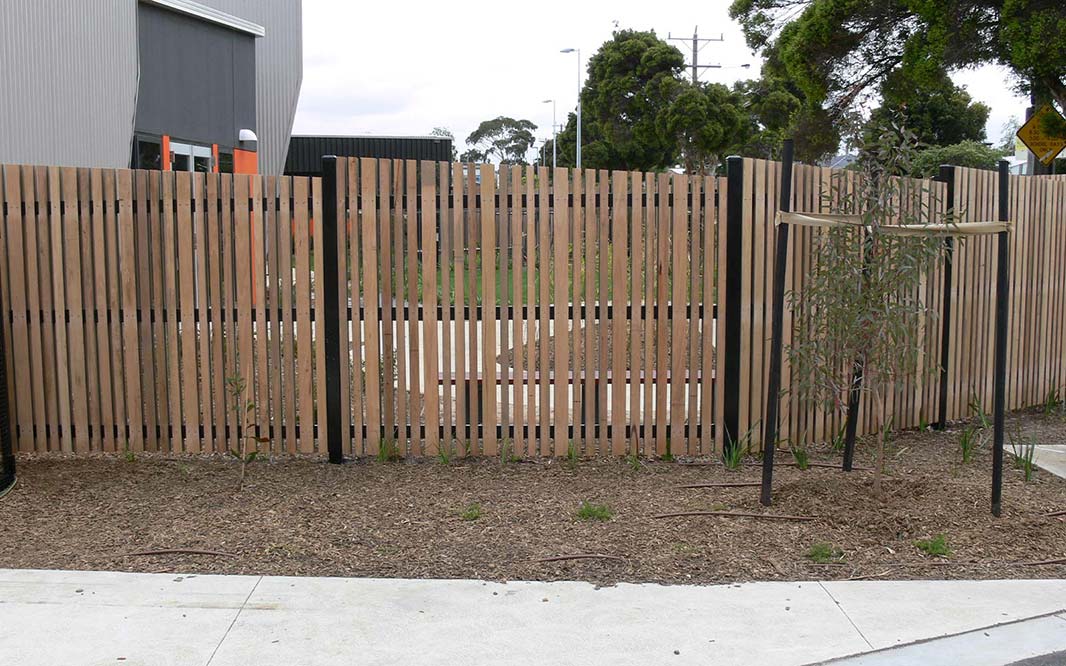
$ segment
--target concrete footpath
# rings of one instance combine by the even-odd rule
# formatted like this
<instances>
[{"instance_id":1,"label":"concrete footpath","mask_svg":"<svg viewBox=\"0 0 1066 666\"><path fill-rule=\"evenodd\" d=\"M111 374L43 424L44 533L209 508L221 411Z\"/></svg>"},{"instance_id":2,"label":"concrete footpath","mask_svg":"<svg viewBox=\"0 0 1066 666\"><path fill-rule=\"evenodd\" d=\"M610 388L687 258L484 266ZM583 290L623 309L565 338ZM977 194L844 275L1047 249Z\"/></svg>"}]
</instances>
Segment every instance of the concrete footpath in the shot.
<instances>
[{"instance_id":1,"label":"concrete footpath","mask_svg":"<svg viewBox=\"0 0 1066 666\"><path fill-rule=\"evenodd\" d=\"M488 582L459 580L349 579L16 570L0 570L0 661L21 666L92 665L298 666L308 664L460 664L466 666L556 664L677 664L808 664L859 655L879 661L843 661L858 664L1005 664L1066 650L1066 580L758 583L711 586L622 585L598 589L586 583ZM946 635L961 643L910 661L902 651L922 645L935 646ZM995 660L977 662L954 656L950 649L973 649Z\"/></svg>"}]
</instances>

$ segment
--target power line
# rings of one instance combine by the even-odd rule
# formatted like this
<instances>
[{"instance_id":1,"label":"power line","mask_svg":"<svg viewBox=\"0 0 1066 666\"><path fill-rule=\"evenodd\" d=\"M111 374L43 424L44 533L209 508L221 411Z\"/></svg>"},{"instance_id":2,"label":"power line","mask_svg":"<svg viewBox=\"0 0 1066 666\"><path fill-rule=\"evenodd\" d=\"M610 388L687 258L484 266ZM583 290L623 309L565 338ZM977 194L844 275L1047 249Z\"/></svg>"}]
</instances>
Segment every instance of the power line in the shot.
<instances>
[{"instance_id":1,"label":"power line","mask_svg":"<svg viewBox=\"0 0 1066 666\"><path fill-rule=\"evenodd\" d=\"M724 42L724 35L720 34L717 38L700 38L698 35L698 27L697 25L691 38L674 38L668 32L668 40L675 41L686 42L690 44L691 58L691 78L693 84L697 84L699 77L699 70L709 68L721 68L721 65L700 65L698 62L699 53L706 44L710 42Z\"/></svg>"}]
</instances>

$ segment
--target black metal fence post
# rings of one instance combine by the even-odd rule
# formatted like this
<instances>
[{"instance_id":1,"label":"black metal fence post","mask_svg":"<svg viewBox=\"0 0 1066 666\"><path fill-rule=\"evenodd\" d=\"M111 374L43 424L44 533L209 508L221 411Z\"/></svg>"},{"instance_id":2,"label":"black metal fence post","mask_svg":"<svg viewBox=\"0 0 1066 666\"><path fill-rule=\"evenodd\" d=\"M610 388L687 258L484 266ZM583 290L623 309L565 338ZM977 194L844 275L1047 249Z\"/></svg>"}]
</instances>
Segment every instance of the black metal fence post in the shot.
<instances>
[{"instance_id":1,"label":"black metal fence post","mask_svg":"<svg viewBox=\"0 0 1066 666\"><path fill-rule=\"evenodd\" d=\"M777 233L773 289L770 362L764 426L761 495L760 500L762 505L769 506L771 502L773 467L778 428L783 337L783 313L786 264L788 246L789 224L784 222L776 227ZM783 144L779 210L783 212L791 212L791 185L793 166L793 141L789 138Z\"/></svg>"},{"instance_id":2,"label":"black metal fence post","mask_svg":"<svg viewBox=\"0 0 1066 666\"><path fill-rule=\"evenodd\" d=\"M724 273L725 285L725 306L718 311L720 315L725 317L724 339L718 343L724 345L724 366L717 380L716 390L723 391L723 427L725 446L727 451L739 443L741 436L739 432L740 378L741 359L740 350L741 288L745 259L742 255L743 213L743 157L729 156L727 161L726 238L726 247ZM721 280L721 268L719 274Z\"/></svg>"},{"instance_id":3,"label":"black metal fence post","mask_svg":"<svg viewBox=\"0 0 1066 666\"><path fill-rule=\"evenodd\" d=\"M7 312L2 297L2 290L0 290L0 313L4 313L0 318L0 494L4 494L15 482L16 476L16 465L13 453L13 445L10 421L9 397L7 388L5 338L5 327L8 321Z\"/></svg>"},{"instance_id":4,"label":"black metal fence post","mask_svg":"<svg viewBox=\"0 0 1066 666\"><path fill-rule=\"evenodd\" d=\"M1004 437L1005 385L1009 291L1009 231L998 232L998 264L997 273L994 363L994 445L993 453L992 512L997 517L1001 515L1002 478ZM999 164L999 221L1009 221L1009 163L1002 159Z\"/></svg>"},{"instance_id":5,"label":"black metal fence post","mask_svg":"<svg viewBox=\"0 0 1066 666\"><path fill-rule=\"evenodd\" d=\"M948 367L950 354L951 317L954 238L949 236L944 239L945 253L943 295L941 316L942 328L941 333L938 411L935 426L937 430L945 430L947 421L949 371ZM954 214L955 174L955 166L940 165L937 180L946 183L946 194L949 215Z\"/></svg>"},{"instance_id":6,"label":"black metal fence post","mask_svg":"<svg viewBox=\"0 0 1066 666\"><path fill-rule=\"evenodd\" d=\"M319 370L325 372L326 404L326 437L329 463L339 464L343 462L342 437L342 414L340 392L340 378L341 364L340 357L341 317L339 303L338 210L337 156L323 156L322 161L323 172L322 191L323 201L321 219L323 247L314 249L323 253L323 289L324 303L315 305L324 309L324 329L323 336L325 367ZM347 312L343 315L347 326Z\"/></svg>"}]
</instances>

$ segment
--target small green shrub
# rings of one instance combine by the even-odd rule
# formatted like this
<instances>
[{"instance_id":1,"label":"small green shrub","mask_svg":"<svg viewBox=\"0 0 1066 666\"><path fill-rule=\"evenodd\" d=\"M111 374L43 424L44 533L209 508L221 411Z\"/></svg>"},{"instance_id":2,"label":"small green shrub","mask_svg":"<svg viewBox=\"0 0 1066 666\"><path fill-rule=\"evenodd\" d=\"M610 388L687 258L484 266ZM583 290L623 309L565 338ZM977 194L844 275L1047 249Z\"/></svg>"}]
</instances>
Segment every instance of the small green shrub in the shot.
<instances>
[{"instance_id":1,"label":"small green shrub","mask_svg":"<svg viewBox=\"0 0 1066 666\"><path fill-rule=\"evenodd\" d=\"M919 540L915 541L915 546L927 555L937 557L947 557L952 554L947 544L945 536L941 533L929 539Z\"/></svg>"},{"instance_id":2,"label":"small green shrub","mask_svg":"<svg viewBox=\"0 0 1066 666\"><path fill-rule=\"evenodd\" d=\"M791 448L791 452L796 463L797 468L801 470L807 470L809 467L809 455L806 449L801 446L792 443Z\"/></svg>"},{"instance_id":3,"label":"small green shrub","mask_svg":"<svg viewBox=\"0 0 1066 666\"><path fill-rule=\"evenodd\" d=\"M584 520L608 521L613 515L612 510L606 505L583 501L576 514L578 519Z\"/></svg>"},{"instance_id":4,"label":"small green shrub","mask_svg":"<svg viewBox=\"0 0 1066 666\"><path fill-rule=\"evenodd\" d=\"M845 557L843 551L834 547L830 544L822 542L818 542L811 545L806 555L807 558L813 562L823 564L841 560Z\"/></svg>"},{"instance_id":5,"label":"small green shrub","mask_svg":"<svg viewBox=\"0 0 1066 666\"><path fill-rule=\"evenodd\" d=\"M925 432L929 429L930 425L926 418L924 416L920 416L919 421L919 425L918 427L920 432Z\"/></svg>"},{"instance_id":6,"label":"small green shrub","mask_svg":"<svg viewBox=\"0 0 1066 666\"><path fill-rule=\"evenodd\" d=\"M470 505L460 513L460 518L464 521L477 521L481 516L481 509L480 505L475 503Z\"/></svg>"}]
</instances>

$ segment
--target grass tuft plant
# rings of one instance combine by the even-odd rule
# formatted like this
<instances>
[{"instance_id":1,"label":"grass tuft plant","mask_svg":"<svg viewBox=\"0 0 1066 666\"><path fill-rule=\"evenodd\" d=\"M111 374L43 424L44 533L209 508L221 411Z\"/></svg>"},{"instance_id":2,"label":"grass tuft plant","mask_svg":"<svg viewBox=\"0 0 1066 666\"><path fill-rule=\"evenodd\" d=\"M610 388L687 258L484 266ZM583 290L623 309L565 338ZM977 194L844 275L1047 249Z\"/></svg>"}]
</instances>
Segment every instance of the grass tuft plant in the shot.
<instances>
[{"instance_id":1,"label":"grass tuft plant","mask_svg":"<svg viewBox=\"0 0 1066 666\"><path fill-rule=\"evenodd\" d=\"M728 469L735 470L742 466L745 455L750 453L753 434L759 426L758 420L734 443L728 433L726 433L726 443L723 453L723 461Z\"/></svg>"},{"instance_id":2,"label":"grass tuft plant","mask_svg":"<svg viewBox=\"0 0 1066 666\"><path fill-rule=\"evenodd\" d=\"M469 522L478 520L481 516L482 510L479 504L475 503L470 505L460 513L460 517L463 521L467 521Z\"/></svg>"},{"instance_id":3,"label":"grass tuft plant","mask_svg":"<svg viewBox=\"0 0 1066 666\"><path fill-rule=\"evenodd\" d=\"M790 449L793 457L796 463L797 468L801 470L807 470L809 467L809 453L805 448L796 444L791 444Z\"/></svg>"},{"instance_id":4,"label":"grass tuft plant","mask_svg":"<svg viewBox=\"0 0 1066 666\"><path fill-rule=\"evenodd\" d=\"M501 466L507 463L513 463L518 461L519 457L515 454L513 444L511 438L503 438L500 442L500 448L499 453Z\"/></svg>"},{"instance_id":5,"label":"grass tuft plant","mask_svg":"<svg viewBox=\"0 0 1066 666\"><path fill-rule=\"evenodd\" d=\"M846 425L841 427L839 431L835 434L831 440L831 447L834 452L841 452L844 450L846 438Z\"/></svg>"},{"instance_id":6,"label":"grass tuft plant","mask_svg":"<svg viewBox=\"0 0 1066 666\"><path fill-rule=\"evenodd\" d=\"M1025 482L1031 482L1035 469L1034 460L1036 443L1032 437L1022 438L1011 435L1011 446L1015 456L1015 467L1022 471Z\"/></svg>"},{"instance_id":7,"label":"grass tuft plant","mask_svg":"<svg viewBox=\"0 0 1066 666\"><path fill-rule=\"evenodd\" d=\"M976 394L973 394L970 401L969 406L975 413L981 428L990 428L992 424L989 414L984 409Z\"/></svg>"},{"instance_id":8,"label":"grass tuft plant","mask_svg":"<svg viewBox=\"0 0 1066 666\"><path fill-rule=\"evenodd\" d=\"M817 542L811 545L805 556L813 562L823 564L840 561L844 559L844 555L843 551L832 546L831 544L823 542Z\"/></svg>"},{"instance_id":9,"label":"grass tuft plant","mask_svg":"<svg viewBox=\"0 0 1066 666\"><path fill-rule=\"evenodd\" d=\"M437 458L440 463L444 465L449 465L453 457L454 450L453 446L443 441L438 444Z\"/></svg>"},{"instance_id":10,"label":"grass tuft plant","mask_svg":"<svg viewBox=\"0 0 1066 666\"><path fill-rule=\"evenodd\" d=\"M566 464L568 468L573 469L576 467L579 460L579 454L577 446L575 442L571 440L568 445L566 457Z\"/></svg>"},{"instance_id":11,"label":"grass tuft plant","mask_svg":"<svg viewBox=\"0 0 1066 666\"><path fill-rule=\"evenodd\" d=\"M377 460L382 463L397 461L402 458L396 440L389 438L383 438L380 444L377 456Z\"/></svg>"},{"instance_id":12,"label":"grass tuft plant","mask_svg":"<svg viewBox=\"0 0 1066 666\"><path fill-rule=\"evenodd\" d=\"M613 515L612 510L606 505L583 501L576 514L578 519L583 520L608 521Z\"/></svg>"},{"instance_id":13,"label":"grass tuft plant","mask_svg":"<svg viewBox=\"0 0 1066 666\"><path fill-rule=\"evenodd\" d=\"M1063 404L1063 400L1058 388L1052 388L1049 392L1044 401L1043 410L1045 414L1051 414L1055 412L1060 411Z\"/></svg>"},{"instance_id":14,"label":"grass tuft plant","mask_svg":"<svg viewBox=\"0 0 1066 666\"><path fill-rule=\"evenodd\" d=\"M641 461L639 457L636 453L630 453L625 456L625 463L634 471L638 471L641 469L642 465Z\"/></svg>"},{"instance_id":15,"label":"grass tuft plant","mask_svg":"<svg viewBox=\"0 0 1066 666\"><path fill-rule=\"evenodd\" d=\"M963 464L971 462L975 450L980 443L980 432L976 427L968 426L961 431L959 435L959 446L962 456L962 460Z\"/></svg>"},{"instance_id":16,"label":"grass tuft plant","mask_svg":"<svg viewBox=\"0 0 1066 666\"><path fill-rule=\"evenodd\" d=\"M923 539L915 541L915 546L920 550L927 555L935 557L948 557L952 554L947 544L944 534L940 533L929 539Z\"/></svg>"}]
</instances>

